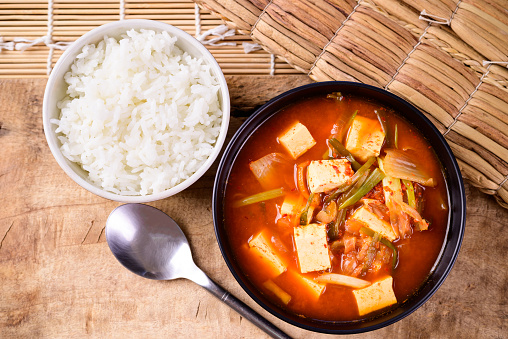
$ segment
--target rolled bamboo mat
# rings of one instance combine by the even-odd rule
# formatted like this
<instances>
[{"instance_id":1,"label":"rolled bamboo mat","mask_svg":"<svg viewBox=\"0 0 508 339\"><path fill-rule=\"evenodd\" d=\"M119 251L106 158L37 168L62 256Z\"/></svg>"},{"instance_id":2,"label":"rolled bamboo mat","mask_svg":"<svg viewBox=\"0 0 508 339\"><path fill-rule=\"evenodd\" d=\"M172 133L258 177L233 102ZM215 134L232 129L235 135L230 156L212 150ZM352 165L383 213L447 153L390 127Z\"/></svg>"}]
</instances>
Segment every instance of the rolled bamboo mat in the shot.
<instances>
[{"instance_id":1,"label":"rolled bamboo mat","mask_svg":"<svg viewBox=\"0 0 508 339\"><path fill-rule=\"evenodd\" d=\"M65 48L65 44L73 41L90 30L103 24L121 19L150 19L165 22L178 27L193 35L204 32L223 24L223 21L205 10L196 9L196 5L190 0L165 0L135 1L89 0L85 1L63 0L0 0L0 78L22 78L47 77L48 71L64 51L59 48ZM260 50L245 54L242 43L254 43L248 36L235 33L219 43L226 42L235 45L221 46L206 45L219 63L225 74L231 75L240 74L260 75L265 74L298 74L299 72L286 63L283 59L272 55L264 50ZM51 38L49 47L41 41L23 51L14 49L22 44L29 44L49 34ZM210 35L207 40L215 37Z\"/></svg>"},{"instance_id":2,"label":"rolled bamboo mat","mask_svg":"<svg viewBox=\"0 0 508 339\"><path fill-rule=\"evenodd\" d=\"M296 2L283 0L196 0L201 7L218 15L231 26L251 37L268 51L280 56L295 68L318 81L333 80L356 81L384 88L404 98L422 110L447 139L459 163L464 177L484 192L493 195L504 208L508 207L508 0L305 0Z\"/></svg>"}]
</instances>

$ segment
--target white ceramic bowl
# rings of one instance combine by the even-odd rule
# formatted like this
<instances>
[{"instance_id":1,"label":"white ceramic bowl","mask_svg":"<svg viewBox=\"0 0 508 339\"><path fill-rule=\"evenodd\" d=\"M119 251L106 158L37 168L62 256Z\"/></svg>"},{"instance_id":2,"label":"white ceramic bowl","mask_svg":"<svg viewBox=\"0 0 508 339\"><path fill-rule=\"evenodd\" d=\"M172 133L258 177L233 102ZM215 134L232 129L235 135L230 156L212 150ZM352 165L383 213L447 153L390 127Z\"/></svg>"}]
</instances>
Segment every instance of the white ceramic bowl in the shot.
<instances>
[{"instance_id":1,"label":"white ceramic bowl","mask_svg":"<svg viewBox=\"0 0 508 339\"><path fill-rule=\"evenodd\" d=\"M43 123L46 139L53 155L60 166L77 184L91 192L102 197L120 202L139 203L148 202L163 199L180 192L198 180L208 169L217 157L225 141L230 117L230 102L228 89L225 78L218 64L209 51L197 40L187 33L171 25L156 21L135 19L137 20L126 20L105 24L86 33L67 48L56 64L49 77L45 91L43 105ZM67 87L63 77L69 70L76 57L85 45L98 43L106 36L117 38L130 29L148 29L158 31L166 31L171 35L177 37L177 46L194 57L202 58L207 64L211 65L212 72L218 80L220 86L219 99L223 114L220 132L212 153L205 163L189 178L177 185L162 192L143 196L123 196L107 191L88 180L88 174L77 164L70 161L64 157L60 150L61 144L55 132L57 126L49 122L60 117L60 111L57 107L57 103L64 98Z\"/></svg>"}]
</instances>

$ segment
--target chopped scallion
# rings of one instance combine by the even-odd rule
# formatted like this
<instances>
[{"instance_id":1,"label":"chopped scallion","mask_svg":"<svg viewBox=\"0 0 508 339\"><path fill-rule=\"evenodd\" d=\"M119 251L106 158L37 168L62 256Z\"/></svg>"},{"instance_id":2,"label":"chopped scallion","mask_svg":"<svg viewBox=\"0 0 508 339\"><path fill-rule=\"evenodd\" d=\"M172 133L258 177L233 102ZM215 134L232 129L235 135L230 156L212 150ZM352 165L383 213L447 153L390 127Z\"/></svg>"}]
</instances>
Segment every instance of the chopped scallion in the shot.
<instances>
[{"instance_id":1,"label":"chopped scallion","mask_svg":"<svg viewBox=\"0 0 508 339\"><path fill-rule=\"evenodd\" d=\"M364 196L382 180L386 176L379 168L375 168L366 180L364 184L356 189L340 206L339 209L343 209L344 208L352 205L358 201Z\"/></svg>"},{"instance_id":2,"label":"chopped scallion","mask_svg":"<svg viewBox=\"0 0 508 339\"><path fill-rule=\"evenodd\" d=\"M402 181L406 188L406 192L408 201L408 205L416 209L416 205L415 194L412 182L408 180L402 179Z\"/></svg>"},{"instance_id":3,"label":"chopped scallion","mask_svg":"<svg viewBox=\"0 0 508 339\"><path fill-rule=\"evenodd\" d=\"M352 154L335 138L330 138L329 141L330 145L340 154L350 161L353 168L356 171L362 166L357 162Z\"/></svg>"},{"instance_id":4,"label":"chopped scallion","mask_svg":"<svg viewBox=\"0 0 508 339\"><path fill-rule=\"evenodd\" d=\"M351 178L350 182L344 184L340 186L330 195L328 197L325 201L325 203L329 203L330 201L335 199L342 193L346 191L352 187L358 180L372 165L375 162L376 158L374 157L370 157L365 164L361 166Z\"/></svg>"},{"instance_id":5,"label":"chopped scallion","mask_svg":"<svg viewBox=\"0 0 508 339\"><path fill-rule=\"evenodd\" d=\"M383 131L385 135L386 145L388 148L390 145L390 141L389 134L388 125L386 122L386 118L379 111L375 110L375 114L377 115L378 120L380 123Z\"/></svg>"},{"instance_id":6,"label":"chopped scallion","mask_svg":"<svg viewBox=\"0 0 508 339\"><path fill-rule=\"evenodd\" d=\"M259 202L273 199L284 195L284 189L282 188L279 188L259 193L245 198L240 200L237 200L233 205L233 207L241 207L245 206Z\"/></svg>"},{"instance_id":7,"label":"chopped scallion","mask_svg":"<svg viewBox=\"0 0 508 339\"><path fill-rule=\"evenodd\" d=\"M300 225L306 225L308 217L307 219L309 209L312 202L314 198L314 193L310 193L309 197L305 206L300 216Z\"/></svg>"},{"instance_id":8,"label":"chopped scallion","mask_svg":"<svg viewBox=\"0 0 508 339\"><path fill-rule=\"evenodd\" d=\"M348 120L342 127L339 135L337 136L338 140L343 140L345 135L348 131L356 116L358 112L358 110L356 110Z\"/></svg>"},{"instance_id":9,"label":"chopped scallion","mask_svg":"<svg viewBox=\"0 0 508 339\"><path fill-rule=\"evenodd\" d=\"M398 150L398 128L396 123L395 125L394 140L395 149L396 147Z\"/></svg>"},{"instance_id":10,"label":"chopped scallion","mask_svg":"<svg viewBox=\"0 0 508 339\"><path fill-rule=\"evenodd\" d=\"M342 92L332 92L331 94L327 94L326 98L329 99L334 99L338 101L341 101L343 98L342 94L340 93Z\"/></svg>"}]
</instances>

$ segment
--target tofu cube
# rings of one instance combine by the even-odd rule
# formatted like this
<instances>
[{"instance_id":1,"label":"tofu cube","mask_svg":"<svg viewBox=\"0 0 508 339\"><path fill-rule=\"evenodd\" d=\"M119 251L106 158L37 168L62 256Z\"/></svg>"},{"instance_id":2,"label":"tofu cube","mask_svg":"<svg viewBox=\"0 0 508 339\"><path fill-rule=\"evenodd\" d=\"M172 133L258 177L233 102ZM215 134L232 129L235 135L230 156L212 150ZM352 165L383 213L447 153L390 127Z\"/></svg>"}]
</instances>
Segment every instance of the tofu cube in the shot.
<instances>
[{"instance_id":1,"label":"tofu cube","mask_svg":"<svg viewBox=\"0 0 508 339\"><path fill-rule=\"evenodd\" d=\"M259 257L264 260L272 267L274 275L277 276L284 272L286 270L286 266L280 258L276 253L272 246L270 241L263 231L257 235L249 241L249 245L251 250Z\"/></svg>"},{"instance_id":2,"label":"tofu cube","mask_svg":"<svg viewBox=\"0 0 508 339\"><path fill-rule=\"evenodd\" d=\"M327 239L326 225L314 224L310 224L304 226L294 227L294 239L297 251L299 264L301 273L323 270L330 268L331 264L328 248Z\"/></svg>"},{"instance_id":3,"label":"tofu cube","mask_svg":"<svg viewBox=\"0 0 508 339\"><path fill-rule=\"evenodd\" d=\"M371 119L360 116L356 116L351 125L346 142L345 146L353 155L357 161L365 162L371 157L379 155L385 136L380 123L378 120Z\"/></svg>"},{"instance_id":4,"label":"tofu cube","mask_svg":"<svg viewBox=\"0 0 508 339\"><path fill-rule=\"evenodd\" d=\"M345 183L349 182L354 173L351 167L351 163L345 159L335 159L333 160L324 160L312 161L307 168L308 185L311 192L316 193L329 191L338 187Z\"/></svg>"},{"instance_id":5,"label":"tofu cube","mask_svg":"<svg viewBox=\"0 0 508 339\"><path fill-rule=\"evenodd\" d=\"M278 138L279 142L283 145L294 159L296 159L316 144L316 142L308 130L304 125L299 122L297 122L284 134Z\"/></svg>"},{"instance_id":6,"label":"tofu cube","mask_svg":"<svg viewBox=\"0 0 508 339\"><path fill-rule=\"evenodd\" d=\"M364 315L397 303L397 301L393 289L393 279L391 276L380 280L365 288L353 291L357 304L360 316Z\"/></svg>"},{"instance_id":7,"label":"tofu cube","mask_svg":"<svg viewBox=\"0 0 508 339\"><path fill-rule=\"evenodd\" d=\"M317 298L321 295L324 290L326 286L325 284L318 283L313 280L309 278L305 277L297 272L291 271L287 273L291 273L293 280L296 281L300 282L301 287L306 289L309 291Z\"/></svg>"},{"instance_id":8,"label":"tofu cube","mask_svg":"<svg viewBox=\"0 0 508 339\"><path fill-rule=\"evenodd\" d=\"M281 217L287 217L292 218L298 214L305 203L303 200L302 196L298 195L299 196L288 194L285 198L282 205L281 206L280 211Z\"/></svg>"},{"instance_id":9,"label":"tofu cube","mask_svg":"<svg viewBox=\"0 0 508 339\"><path fill-rule=\"evenodd\" d=\"M355 211L351 218L362 223L371 230L380 234L387 239L391 241L397 239L397 235L394 232L391 226L388 222L378 218L377 215L369 211L369 210L366 206L362 206L362 207Z\"/></svg>"}]
</instances>

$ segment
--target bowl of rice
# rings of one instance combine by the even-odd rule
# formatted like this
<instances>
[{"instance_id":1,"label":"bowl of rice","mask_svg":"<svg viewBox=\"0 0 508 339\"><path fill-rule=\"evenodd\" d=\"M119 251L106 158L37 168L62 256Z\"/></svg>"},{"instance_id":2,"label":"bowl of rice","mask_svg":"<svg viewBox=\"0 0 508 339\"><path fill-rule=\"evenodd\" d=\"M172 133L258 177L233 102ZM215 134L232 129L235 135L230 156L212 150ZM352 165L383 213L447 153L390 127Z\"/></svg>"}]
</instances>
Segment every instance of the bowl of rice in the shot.
<instances>
[{"instance_id":1,"label":"bowl of rice","mask_svg":"<svg viewBox=\"0 0 508 339\"><path fill-rule=\"evenodd\" d=\"M124 20L103 25L83 35L66 50L56 64L48 80L43 101L43 121L46 138L52 153L61 168L79 185L91 192L105 198L122 202L147 202L163 199L182 191L201 177L216 159L224 143L229 123L230 107L228 88L222 71L210 52L197 40L182 30L164 23L147 20Z\"/></svg>"}]
</instances>

